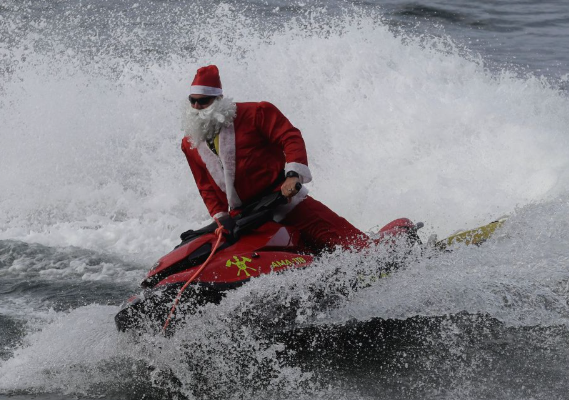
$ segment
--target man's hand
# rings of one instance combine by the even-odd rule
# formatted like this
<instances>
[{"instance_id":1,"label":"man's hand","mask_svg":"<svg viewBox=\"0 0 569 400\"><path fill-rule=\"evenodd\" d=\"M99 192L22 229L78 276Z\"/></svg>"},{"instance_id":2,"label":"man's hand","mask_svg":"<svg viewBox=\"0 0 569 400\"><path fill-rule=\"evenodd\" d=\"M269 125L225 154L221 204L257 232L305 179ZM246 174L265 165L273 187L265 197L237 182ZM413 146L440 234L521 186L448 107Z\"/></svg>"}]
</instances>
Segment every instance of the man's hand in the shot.
<instances>
[{"instance_id":1,"label":"man's hand","mask_svg":"<svg viewBox=\"0 0 569 400\"><path fill-rule=\"evenodd\" d=\"M300 179L296 177L288 177L284 182L281 187L281 192L285 197L290 199L292 197L298 193L298 192L295 187L295 186L299 181L300 183Z\"/></svg>"}]
</instances>

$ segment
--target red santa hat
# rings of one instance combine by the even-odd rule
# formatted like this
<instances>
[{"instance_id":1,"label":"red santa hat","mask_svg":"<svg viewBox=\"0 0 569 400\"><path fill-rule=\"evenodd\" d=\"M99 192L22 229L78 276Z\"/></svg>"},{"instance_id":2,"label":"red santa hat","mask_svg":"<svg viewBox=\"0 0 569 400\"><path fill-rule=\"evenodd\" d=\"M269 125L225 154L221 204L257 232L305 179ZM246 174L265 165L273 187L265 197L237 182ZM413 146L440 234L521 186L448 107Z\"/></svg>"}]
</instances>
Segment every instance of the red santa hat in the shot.
<instances>
[{"instance_id":1,"label":"red santa hat","mask_svg":"<svg viewBox=\"0 0 569 400\"><path fill-rule=\"evenodd\" d=\"M198 69L191 86L190 90L190 94L199 94L211 96L219 96L223 94L221 82L217 66L213 65L209 65Z\"/></svg>"}]
</instances>

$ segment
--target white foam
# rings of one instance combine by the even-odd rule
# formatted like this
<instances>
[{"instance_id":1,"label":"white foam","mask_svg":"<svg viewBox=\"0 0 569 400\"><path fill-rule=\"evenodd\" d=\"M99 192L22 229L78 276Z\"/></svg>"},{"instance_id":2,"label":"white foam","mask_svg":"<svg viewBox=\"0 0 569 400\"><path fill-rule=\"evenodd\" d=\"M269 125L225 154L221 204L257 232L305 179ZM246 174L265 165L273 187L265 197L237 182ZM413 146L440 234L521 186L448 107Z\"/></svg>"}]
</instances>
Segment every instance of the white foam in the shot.
<instances>
[{"instance_id":1,"label":"white foam","mask_svg":"<svg viewBox=\"0 0 569 400\"><path fill-rule=\"evenodd\" d=\"M459 54L447 40L397 36L374 18L340 19L321 29L304 21L270 33L257 31L229 12L221 12L208 40L187 57L175 57L145 65L118 62L102 53L93 64L83 64L72 57L25 53L29 59L4 79L0 93L0 149L0 238L42 243L49 246L76 246L148 262L170 250L182 230L202 225L208 218L180 148L179 110L196 67L210 63L218 63L227 95L243 101L269 100L277 105L304 134L314 179L310 193L363 229L402 216L427 222L426 231L444 235L460 228L472 227L520 208L505 228L506 239L479 248L461 248L447 256L417 262L389 278L342 299L333 313L324 312L308 290L332 283L331 268L339 268L349 276L352 262L367 262L364 256L337 254L304 271L261 278L230 294L221 305L189 319L193 328L169 342L153 338L137 347L118 336L111 321L115 307L91 306L60 314L40 331L29 334L14 356L0 365L0 387L4 390L23 389L92 394L97 384L116 381L118 368L105 369L105 364L133 354L134 359L172 366L190 388L193 371L178 348L201 343L197 361L206 361L210 351L216 353L210 371L223 371L225 380L242 354L214 332L228 332L262 364L282 369L278 384L309 378L296 369L279 365L273 354L279 349L247 335L250 331L235 331L231 321L255 299L270 299L269 312L282 301L299 305L292 322L309 324L318 321L340 323L348 319L401 318L417 315L439 315L461 311L487 313L512 325L567 324L567 250L566 246L569 136L568 98L543 80L487 71L482 61ZM70 263L68 272L93 279L117 277L116 271L85 271ZM226 41L228 32L242 41ZM57 277L67 271L47 271ZM233 358L223 361L226 349Z\"/></svg>"},{"instance_id":2,"label":"white foam","mask_svg":"<svg viewBox=\"0 0 569 400\"><path fill-rule=\"evenodd\" d=\"M16 351L12 358L0 364L0 387L3 391L20 390L68 393L84 393L88 390L93 391L98 383L114 381L113 376L118 371L110 371L106 374L102 364L125 356L128 344L120 342L112 322L112 313L117 310L113 307L89 306L75 310L70 313L54 313L51 322L40 331L28 334L22 347Z\"/></svg>"},{"instance_id":3,"label":"white foam","mask_svg":"<svg viewBox=\"0 0 569 400\"><path fill-rule=\"evenodd\" d=\"M429 258L423 258L375 285L358 293L354 298L322 322L327 323L341 323L351 319L365 321L375 317L405 319L418 315L429 316L447 315L462 312L487 314L509 325L518 326L544 326L569 325L569 271L567 267L569 252L566 245L566 233L569 228L569 203L566 196L555 201L523 207L499 229L494 237L479 248L457 245L451 253Z\"/></svg>"},{"instance_id":4,"label":"white foam","mask_svg":"<svg viewBox=\"0 0 569 400\"><path fill-rule=\"evenodd\" d=\"M170 249L180 231L201 224L208 218L180 149L179 111L195 68L210 61L219 64L226 93L242 101L268 100L276 104L304 134L314 177L311 193L363 229L402 215L425 221L430 229L442 235L510 212L518 206L568 190L567 157L569 150L567 98L544 81L534 78L517 78L507 72L491 74L480 60L464 58L443 40L397 36L372 18L331 22L333 29L325 34L314 27L303 28L293 24L265 39L249 27L231 26L249 38L238 45L247 58L236 57L231 44L217 43L215 57L203 50L186 59L175 58L159 65L126 65L120 77L98 73L105 58L92 65L80 65L68 57L56 58L29 54L33 61L15 71L4 85L3 98L8 101L1 111L3 125L0 144L4 150L0 166L5 173L0 178L2 238L14 238L54 245L68 245L155 258Z\"/></svg>"},{"instance_id":5,"label":"white foam","mask_svg":"<svg viewBox=\"0 0 569 400\"><path fill-rule=\"evenodd\" d=\"M181 380L182 386L179 390L191 398L194 393L229 394L241 397L266 398L259 391L257 376L266 376L271 367L270 379L262 378L271 384L265 389L272 393L283 391L301 395L295 398L311 398L306 391L309 386L310 373L303 373L299 368L287 366L277 359L276 352L283 350L283 345L266 343L258 338L253 330L223 322L223 315L203 316L194 327L171 339L160 336L137 336L117 333L111 316L118 311L115 307L95 306L80 307L68 313L55 313L42 330L27 334L23 344L8 361L0 362L0 390L4 393L22 390L27 392L56 393L75 395L104 395L122 387L125 391L136 379L153 380L162 387L172 383L168 380L172 373ZM247 367L242 364L245 358L249 359ZM313 395L318 394L319 390L309 392Z\"/></svg>"}]
</instances>

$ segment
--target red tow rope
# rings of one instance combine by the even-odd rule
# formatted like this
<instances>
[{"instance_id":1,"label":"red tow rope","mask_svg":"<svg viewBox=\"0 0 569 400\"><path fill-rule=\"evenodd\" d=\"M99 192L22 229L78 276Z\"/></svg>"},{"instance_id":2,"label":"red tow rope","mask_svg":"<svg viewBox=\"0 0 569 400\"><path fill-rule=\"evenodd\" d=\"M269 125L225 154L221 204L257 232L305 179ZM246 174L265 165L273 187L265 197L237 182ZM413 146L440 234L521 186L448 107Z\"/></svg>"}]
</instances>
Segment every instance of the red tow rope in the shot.
<instances>
[{"instance_id":1,"label":"red tow rope","mask_svg":"<svg viewBox=\"0 0 569 400\"><path fill-rule=\"evenodd\" d=\"M175 312L177 306L180 300L182 294L191 282L193 282L195 279L203 270L208 264L210 260L215 253L220 243L223 233L226 232L223 226L216 217L214 219L219 227L214 231L217 236L217 241L211 252L209 256L206 260L201 266L194 274L184 285L179 291L172 307L167 318L163 327L163 333L165 332Z\"/></svg>"}]
</instances>

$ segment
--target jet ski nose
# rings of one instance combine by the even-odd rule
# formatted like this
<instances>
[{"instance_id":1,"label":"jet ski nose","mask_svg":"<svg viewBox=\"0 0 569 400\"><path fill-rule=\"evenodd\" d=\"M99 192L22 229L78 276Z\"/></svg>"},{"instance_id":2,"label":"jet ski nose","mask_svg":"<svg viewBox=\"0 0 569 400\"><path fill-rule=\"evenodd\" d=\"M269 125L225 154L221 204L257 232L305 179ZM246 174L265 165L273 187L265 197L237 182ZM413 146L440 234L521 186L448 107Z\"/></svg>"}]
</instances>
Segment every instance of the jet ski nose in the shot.
<instances>
[{"instance_id":1,"label":"jet ski nose","mask_svg":"<svg viewBox=\"0 0 569 400\"><path fill-rule=\"evenodd\" d=\"M118 330L124 332L131 329L137 327L139 320L136 310L137 311L138 306L144 302L144 293L140 293L132 296L125 302L121 305L121 309L115 316L115 323Z\"/></svg>"}]
</instances>

